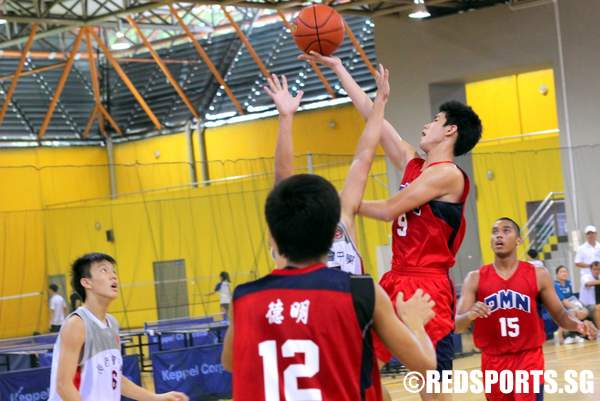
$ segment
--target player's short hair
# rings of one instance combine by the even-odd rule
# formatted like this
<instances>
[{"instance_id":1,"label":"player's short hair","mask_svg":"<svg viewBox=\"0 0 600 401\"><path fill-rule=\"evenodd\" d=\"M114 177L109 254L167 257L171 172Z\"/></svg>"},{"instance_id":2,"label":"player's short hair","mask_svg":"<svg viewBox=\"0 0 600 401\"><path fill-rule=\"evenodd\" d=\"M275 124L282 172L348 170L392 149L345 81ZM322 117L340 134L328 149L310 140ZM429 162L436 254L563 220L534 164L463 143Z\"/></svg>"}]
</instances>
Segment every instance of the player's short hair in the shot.
<instances>
[{"instance_id":1,"label":"player's short hair","mask_svg":"<svg viewBox=\"0 0 600 401\"><path fill-rule=\"evenodd\" d=\"M299 263L318 259L326 255L332 244L337 224L340 220L341 208L339 196L333 185L322 177L310 174L298 174L285 179L275 186L267 198L265 208L265 215L270 232L278 248L279 252L291 262Z\"/></svg>"},{"instance_id":2,"label":"player's short hair","mask_svg":"<svg viewBox=\"0 0 600 401\"><path fill-rule=\"evenodd\" d=\"M555 270L555 274L559 274L557 273L562 269L568 270L567 269L565 265L559 265Z\"/></svg>"},{"instance_id":3,"label":"player's short hair","mask_svg":"<svg viewBox=\"0 0 600 401\"><path fill-rule=\"evenodd\" d=\"M58 292L58 287L59 289L58 285L53 283L54 284L50 284L48 288L55 292Z\"/></svg>"},{"instance_id":4,"label":"player's short hair","mask_svg":"<svg viewBox=\"0 0 600 401\"><path fill-rule=\"evenodd\" d=\"M220 274L221 281L222 280L230 282L231 281L230 278L229 273L225 271L222 271Z\"/></svg>"},{"instance_id":5,"label":"player's short hair","mask_svg":"<svg viewBox=\"0 0 600 401\"><path fill-rule=\"evenodd\" d=\"M521 236L521 232L520 227L514 220L508 217L501 217L496 220L497 221L509 221L514 227L519 237Z\"/></svg>"},{"instance_id":6,"label":"player's short hair","mask_svg":"<svg viewBox=\"0 0 600 401\"><path fill-rule=\"evenodd\" d=\"M527 251L527 255L532 259L537 259L537 258L539 254L537 250L533 248L532 248Z\"/></svg>"},{"instance_id":7,"label":"player's short hair","mask_svg":"<svg viewBox=\"0 0 600 401\"><path fill-rule=\"evenodd\" d=\"M71 266L71 284L73 289L81 298L84 303L86 299L86 293L85 289L81 283L81 278L91 278L91 267L92 263L106 261L113 265L117 265L115 259L109 255L101 253L88 253L78 258Z\"/></svg>"},{"instance_id":8,"label":"player's short hair","mask_svg":"<svg viewBox=\"0 0 600 401\"><path fill-rule=\"evenodd\" d=\"M600 261L594 261L591 263L591 267L600 265Z\"/></svg>"},{"instance_id":9,"label":"player's short hair","mask_svg":"<svg viewBox=\"0 0 600 401\"><path fill-rule=\"evenodd\" d=\"M457 125L457 139L454 146L454 155L459 156L469 152L481 139L482 129L482 124L479 117L470 106L464 104L458 101L450 101L443 103L438 110L445 113L446 121L445 126L450 125Z\"/></svg>"}]
</instances>

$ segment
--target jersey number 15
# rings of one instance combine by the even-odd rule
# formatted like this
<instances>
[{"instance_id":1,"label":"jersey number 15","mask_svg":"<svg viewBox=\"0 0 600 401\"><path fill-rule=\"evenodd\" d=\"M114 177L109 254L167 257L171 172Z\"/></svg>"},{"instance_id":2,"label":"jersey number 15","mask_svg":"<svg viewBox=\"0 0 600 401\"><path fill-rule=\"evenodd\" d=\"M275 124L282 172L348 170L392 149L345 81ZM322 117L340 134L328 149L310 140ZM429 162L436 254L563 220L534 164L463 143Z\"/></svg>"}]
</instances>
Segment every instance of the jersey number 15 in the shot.
<instances>
[{"instance_id":1,"label":"jersey number 15","mask_svg":"<svg viewBox=\"0 0 600 401\"><path fill-rule=\"evenodd\" d=\"M518 320L518 317L510 318L506 318L504 317L499 319L501 332L501 336L505 337L509 336L510 337L518 337L520 333L520 328Z\"/></svg>"}]
</instances>

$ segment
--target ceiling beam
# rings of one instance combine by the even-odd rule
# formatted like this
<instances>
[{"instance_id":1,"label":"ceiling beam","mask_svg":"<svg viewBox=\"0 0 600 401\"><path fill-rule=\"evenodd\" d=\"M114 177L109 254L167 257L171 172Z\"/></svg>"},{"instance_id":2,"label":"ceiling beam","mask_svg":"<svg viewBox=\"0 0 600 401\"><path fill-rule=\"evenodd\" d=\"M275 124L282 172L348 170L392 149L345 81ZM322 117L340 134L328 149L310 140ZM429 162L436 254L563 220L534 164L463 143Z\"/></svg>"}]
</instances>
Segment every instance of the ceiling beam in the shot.
<instances>
[{"instance_id":1,"label":"ceiling beam","mask_svg":"<svg viewBox=\"0 0 600 401\"><path fill-rule=\"evenodd\" d=\"M200 114L187 95L173 76L170 71L163 62L161 58L152 46L148 39L137 25L134 19L130 17L126 17L129 23L134 29L141 40L167 79L173 87L183 102L187 107L195 118L200 118Z\"/></svg>"},{"instance_id":2,"label":"ceiling beam","mask_svg":"<svg viewBox=\"0 0 600 401\"><path fill-rule=\"evenodd\" d=\"M270 73L256 52L254 48L248 39L237 23L226 9L225 6L221 6L222 11L236 32L238 36L259 68L263 75L267 78L269 78Z\"/></svg>"},{"instance_id":3,"label":"ceiling beam","mask_svg":"<svg viewBox=\"0 0 600 401\"><path fill-rule=\"evenodd\" d=\"M376 69L372 65L360 43L354 34L348 23L344 22L346 32L358 54L369 70L372 76L375 77L377 73Z\"/></svg>"},{"instance_id":4,"label":"ceiling beam","mask_svg":"<svg viewBox=\"0 0 600 401\"><path fill-rule=\"evenodd\" d=\"M75 56L78 52L84 32L84 28L80 28L79 32L74 42L68 59L65 65L65 67L57 85L54 95L51 101L47 112L38 133L38 139L42 139L44 136L52 118L55 109L73 65Z\"/></svg>"},{"instance_id":5,"label":"ceiling beam","mask_svg":"<svg viewBox=\"0 0 600 401\"><path fill-rule=\"evenodd\" d=\"M244 110L236 97L227 83L226 83L221 74L212 61L208 54L189 29L188 27L178 14L172 5L169 5L170 12L175 18L190 40L192 44L201 58L207 66L209 70L217 81L224 89L224 90L240 114L244 114Z\"/></svg>"},{"instance_id":6,"label":"ceiling beam","mask_svg":"<svg viewBox=\"0 0 600 401\"><path fill-rule=\"evenodd\" d=\"M136 100L145 112L157 129L161 130L161 124L154 113L133 84L114 57L113 57L105 43L101 39L94 31L93 29L88 30L94 38L94 39L100 47L111 65L128 88Z\"/></svg>"},{"instance_id":7,"label":"ceiling beam","mask_svg":"<svg viewBox=\"0 0 600 401\"><path fill-rule=\"evenodd\" d=\"M19 78L25 64L26 59L30 49L33 43L37 30L37 25L33 24L31 29L28 40L26 44L21 53L20 59L15 73L8 91L6 95L4 103L0 112L0 126L4 119L6 113L11 102L12 97L16 89Z\"/></svg>"}]
</instances>

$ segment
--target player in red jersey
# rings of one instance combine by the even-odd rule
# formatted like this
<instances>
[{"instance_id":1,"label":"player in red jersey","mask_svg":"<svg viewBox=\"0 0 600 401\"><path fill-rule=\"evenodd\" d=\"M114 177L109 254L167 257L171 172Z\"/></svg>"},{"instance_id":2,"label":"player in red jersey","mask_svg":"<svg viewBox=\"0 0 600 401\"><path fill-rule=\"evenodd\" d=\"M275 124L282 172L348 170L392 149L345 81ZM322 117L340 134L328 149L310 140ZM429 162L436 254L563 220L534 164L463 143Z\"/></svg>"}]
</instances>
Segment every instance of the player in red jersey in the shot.
<instances>
[{"instance_id":1,"label":"player in red jersey","mask_svg":"<svg viewBox=\"0 0 600 401\"><path fill-rule=\"evenodd\" d=\"M424 329L424 325L433 315L430 297L420 290L405 303L400 296L395 306L402 321L397 318L389 298L368 276L352 275L339 270L327 268L325 262L341 212L340 200L335 188L324 178L314 175L301 174L290 177L279 183L266 199L265 213L276 255L287 259L287 267L275 270L261 279L238 286L234 293L231 324L225 337L222 361L226 369L233 370L233 399L246 401L321 400L354 401L365 399L365 390L370 387L379 388L378 377L372 375L375 360L371 343L371 325L386 345L411 369L422 371L435 367L435 354L433 346Z\"/></svg>"},{"instance_id":2,"label":"player in red jersey","mask_svg":"<svg viewBox=\"0 0 600 401\"><path fill-rule=\"evenodd\" d=\"M424 126L419 146L426 154L426 159L419 157L414 148L400 137L398 133L389 122L384 121L381 142L388 157L395 167L404 171L400 191L388 200L362 202L359 211L360 215L388 221L394 220L392 231L392 248L393 254L391 270L381 278L380 283L393 301L399 292L409 297L418 287L430 294L436 303L434 310L437 315L427 324L426 329L436 347L439 370L451 369L454 352L454 347L451 334L454 326L454 290L448 272L455 262L455 256L462 242L465 231L464 210L469 188L469 180L465 173L453 163L454 157L467 153L474 147L481 137L481 120L471 108L459 102L453 101L443 104L433 120ZM301 55L301 59L315 61L330 67L336 74L357 109L366 117L374 104L353 79L338 57L324 57L312 51L310 55ZM382 361L388 361L391 354L377 341L377 357ZM430 399L436 396L422 394L422 398ZM449 398L442 394L439 398Z\"/></svg>"},{"instance_id":3,"label":"player in red jersey","mask_svg":"<svg viewBox=\"0 0 600 401\"><path fill-rule=\"evenodd\" d=\"M474 331L473 336L475 344L482 352L482 371L491 370L498 372L505 370L544 370L544 362L542 346L546 339L543 322L538 309L543 303L559 326L571 331L577 331L592 338L596 336L596 329L590 321L582 322L567 313L557 295L549 273L544 267L538 268L517 258L517 248L522 243L519 225L510 218L502 217L496 221L492 229L491 246L495 255L494 263L482 266L479 270L470 272L465 279L458 305L456 320L456 332L465 331L474 321ZM530 379L528 391L505 394L500 391L499 385L492 385L491 392L485 396L491 401L533 401L543 399L543 389L533 389L533 380Z\"/></svg>"}]
</instances>

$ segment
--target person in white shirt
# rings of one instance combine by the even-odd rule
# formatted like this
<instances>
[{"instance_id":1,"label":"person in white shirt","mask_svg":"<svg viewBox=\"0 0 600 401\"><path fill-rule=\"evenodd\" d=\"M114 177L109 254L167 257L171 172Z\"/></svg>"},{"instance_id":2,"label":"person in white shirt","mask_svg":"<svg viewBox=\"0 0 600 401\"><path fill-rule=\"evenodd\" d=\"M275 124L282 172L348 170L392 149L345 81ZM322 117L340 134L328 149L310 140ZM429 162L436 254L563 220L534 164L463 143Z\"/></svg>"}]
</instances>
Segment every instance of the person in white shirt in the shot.
<instances>
[{"instance_id":1,"label":"person in white shirt","mask_svg":"<svg viewBox=\"0 0 600 401\"><path fill-rule=\"evenodd\" d=\"M537 250L536 250L532 248L528 250L527 254L529 258L528 262L536 267L543 268L545 267L544 263L540 260L538 258L539 254Z\"/></svg>"},{"instance_id":2,"label":"person in white shirt","mask_svg":"<svg viewBox=\"0 0 600 401\"><path fill-rule=\"evenodd\" d=\"M581 302L588 310L593 320L596 325L600 324L600 261L595 261L591 263L590 273L582 274L579 298Z\"/></svg>"},{"instance_id":3,"label":"person in white shirt","mask_svg":"<svg viewBox=\"0 0 600 401\"><path fill-rule=\"evenodd\" d=\"M229 273L223 270L220 274L221 281L217 284L214 290L214 293L218 293L220 298L220 303L221 311L226 317L228 313L231 300L231 283Z\"/></svg>"},{"instance_id":4,"label":"person in white shirt","mask_svg":"<svg viewBox=\"0 0 600 401\"><path fill-rule=\"evenodd\" d=\"M575 260L575 264L580 270L581 277L590 273L590 267L594 261L600 261L600 244L597 240L597 232L596 227L592 225L588 225L585 229L586 242L584 244L580 245L576 253Z\"/></svg>"},{"instance_id":5,"label":"person in white shirt","mask_svg":"<svg viewBox=\"0 0 600 401\"><path fill-rule=\"evenodd\" d=\"M140 401L190 401L185 394L173 391L161 394L156 394L134 383L122 374L122 358L118 322L114 317L107 313L110 303L118 297L118 279L115 269L116 262L111 256L100 253L91 253L82 256L75 261L71 268L73 289L79 294L83 302L82 306L68 316L53 348L52 363L48 401L121 401L121 395Z\"/></svg>"},{"instance_id":6,"label":"person in white shirt","mask_svg":"<svg viewBox=\"0 0 600 401\"><path fill-rule=\"evenodd\" d=\"M64 299L58 292L58 286L55 284L51 284L49 287L49 295L50 323L50 333L59 332L61 327L64 322L67 311L67 307L66 303Z\"/></svg>"}]
</instances>

